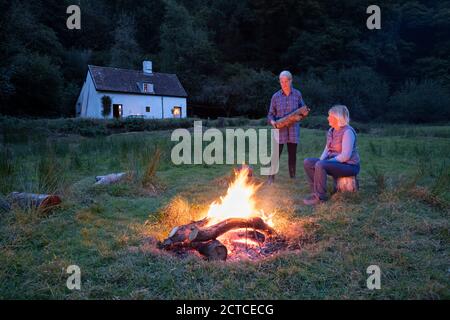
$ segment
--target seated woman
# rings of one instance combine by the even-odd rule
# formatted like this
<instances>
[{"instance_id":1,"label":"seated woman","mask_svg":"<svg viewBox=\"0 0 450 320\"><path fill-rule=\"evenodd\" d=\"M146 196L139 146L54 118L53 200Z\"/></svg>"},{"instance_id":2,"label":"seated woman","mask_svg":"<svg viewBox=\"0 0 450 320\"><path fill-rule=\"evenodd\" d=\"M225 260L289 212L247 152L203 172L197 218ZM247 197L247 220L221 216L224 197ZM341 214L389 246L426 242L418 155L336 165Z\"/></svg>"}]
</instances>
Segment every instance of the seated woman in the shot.
<instances>
[{"instance_id":1,"label":"seated woman","mask_svg":"<svg viewBox=\"0 0 450 320\"><path fill-rule=\"evenodd\" d=\"M331 175L335 178L351 176L356 176L360 170L360 159L356 145L356 132L349 124L349 112L346 106L340 105L335 105L329 111L328 121L331 127L327 133L327 142L324 150L320 158L308 158L304 160L304 167L310 187L312 195L302 201L307 205L314 205L327 200L327 175Z\"/></svg>"}]
</instances>

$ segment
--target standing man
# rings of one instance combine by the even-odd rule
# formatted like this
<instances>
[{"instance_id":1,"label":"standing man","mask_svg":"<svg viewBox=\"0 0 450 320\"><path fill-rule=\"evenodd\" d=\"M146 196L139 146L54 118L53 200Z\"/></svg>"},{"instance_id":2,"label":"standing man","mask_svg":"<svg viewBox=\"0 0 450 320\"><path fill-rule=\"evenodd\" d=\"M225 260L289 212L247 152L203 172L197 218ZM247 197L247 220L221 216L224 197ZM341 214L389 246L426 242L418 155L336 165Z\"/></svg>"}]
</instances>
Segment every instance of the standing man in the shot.
<instances>
[{"instance_id":1,"label":"standing man","mask_svg":"<svg viewBox=\"0 0 450 320\"><path fill-rule=\"evenodd\" d=\"M277 91L272 97L268 117L270 123L275 129L275 121L278 119L283 117L297 109L306 105L305 104L300 91L292 87L292 74L288 71L282 71L279 76L281 90ZM289 173L291 178L295 178L296 172L296 159L297 145L299 141L300 126L298 121L292 125L279 129L279 156L281 156L284 144L287 144ZM270 175L268 181L269 184L273 183L274 179L274 175Z\"/></svg>"}]
</instances>

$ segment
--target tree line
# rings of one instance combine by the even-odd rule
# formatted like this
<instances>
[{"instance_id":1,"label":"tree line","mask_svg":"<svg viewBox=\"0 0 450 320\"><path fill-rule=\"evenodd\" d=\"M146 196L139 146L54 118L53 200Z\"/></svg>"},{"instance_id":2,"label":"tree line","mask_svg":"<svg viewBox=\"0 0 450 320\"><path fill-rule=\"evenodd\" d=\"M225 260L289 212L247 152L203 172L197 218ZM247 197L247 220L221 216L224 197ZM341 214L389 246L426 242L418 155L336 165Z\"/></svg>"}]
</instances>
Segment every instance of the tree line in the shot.
<instances>
[{"instance_id":1,"label":"tree line","mask_svg":"<svg viewBox=\"0 0 450 320\"><path fill-rule=\"evenodd\" d=\"M13 1L0 0L0 113L18 116L47 117L74 116L75 103L90 64L141 70L143 60L152 60L155 72L176 73L189 95L189 105L211 108L211 114L229 116L265 117L271 96L279 88L277 76L281 70L289 70L295 75L294 86L302 91L305 101L317 113L324 113L333 103L343 103L349 107L354 119L362 121L431 122L449 121L450 115L450 1L426 0L404 1L378 0L377 4L381 9L382 30L370 30L366 27L367 9L372 1L298 0L271 1L265 0L155 0L149 1L101 0L75 0L81 9L81 30L68 30L66 8L74 2L69 0Z\"/></svg>"}]
</instances>

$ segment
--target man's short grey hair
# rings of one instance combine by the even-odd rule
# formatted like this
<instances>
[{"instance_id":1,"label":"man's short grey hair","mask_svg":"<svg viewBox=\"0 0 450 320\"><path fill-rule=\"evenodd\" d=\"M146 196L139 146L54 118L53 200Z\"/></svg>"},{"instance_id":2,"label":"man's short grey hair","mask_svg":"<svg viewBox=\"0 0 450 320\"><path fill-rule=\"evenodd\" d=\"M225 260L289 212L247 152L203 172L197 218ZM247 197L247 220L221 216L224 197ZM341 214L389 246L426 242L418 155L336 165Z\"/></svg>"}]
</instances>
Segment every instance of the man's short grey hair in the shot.
<instances>
[{"instance_id":1,"label":"man's short grey hair","mask_svg":"<svg viewBox=\"0 0 450 320\"><path fill-rule=\"evenodd\" d=\"M279 76L279 79L283 78L281 77L286 77L291 80L292 80L292 75L289 71L285 70L286 71L282 71Z\"/></svg>"}]
</instances>

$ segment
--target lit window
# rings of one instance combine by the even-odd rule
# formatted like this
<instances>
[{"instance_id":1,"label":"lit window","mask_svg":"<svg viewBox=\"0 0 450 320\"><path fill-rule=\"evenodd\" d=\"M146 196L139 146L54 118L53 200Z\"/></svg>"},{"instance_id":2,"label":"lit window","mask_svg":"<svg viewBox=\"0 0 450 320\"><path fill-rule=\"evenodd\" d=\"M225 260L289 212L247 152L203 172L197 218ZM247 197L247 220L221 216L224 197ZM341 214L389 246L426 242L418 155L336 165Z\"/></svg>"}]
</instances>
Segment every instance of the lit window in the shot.
<instances>
[{"instance_id":1,"label":"lit window","mask_svg":"<svg viewBox=\"0 0 450 320\"><path fill-rule=\"evenodd\" d=\"M146 112L150 112L151 108L150 110L150 106L146 106Z\"/></svg>"},{"instance_id":2,"label":"lit window","mask_svg":"<svg viewBox=\"0 0 450 320\"><path fill-rule=\"evenodd\" d=\"M174 108L173 106L172 113L174 118L180 118L182 113L181 111L181 107L175 106Z\"/></svg>"},{"instance_id":3,"label":"lit window","mask_svg":"<svg viewBox=\"0 0 450 320\"><path fill-rule=\"evenodd\" d=\"M143 92L146 93L153 93L153 84L147 83L143 83Z\"/></svg>"}]
</instances>

